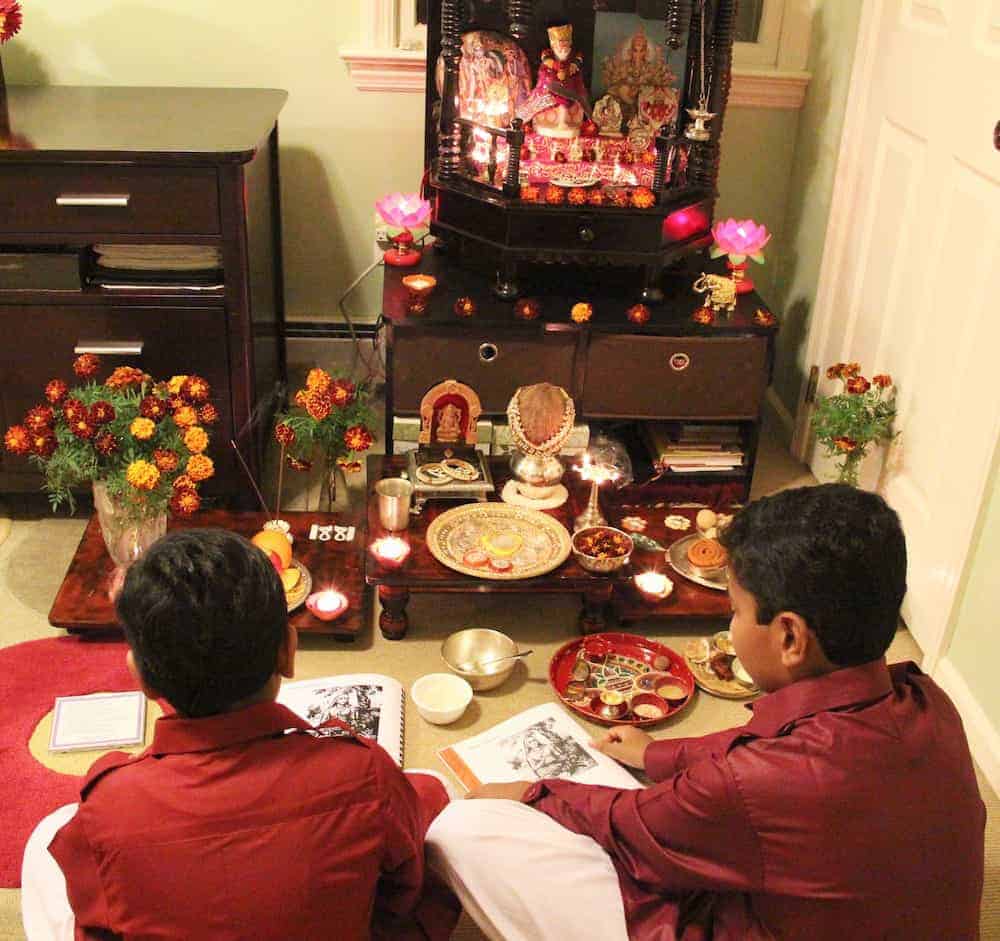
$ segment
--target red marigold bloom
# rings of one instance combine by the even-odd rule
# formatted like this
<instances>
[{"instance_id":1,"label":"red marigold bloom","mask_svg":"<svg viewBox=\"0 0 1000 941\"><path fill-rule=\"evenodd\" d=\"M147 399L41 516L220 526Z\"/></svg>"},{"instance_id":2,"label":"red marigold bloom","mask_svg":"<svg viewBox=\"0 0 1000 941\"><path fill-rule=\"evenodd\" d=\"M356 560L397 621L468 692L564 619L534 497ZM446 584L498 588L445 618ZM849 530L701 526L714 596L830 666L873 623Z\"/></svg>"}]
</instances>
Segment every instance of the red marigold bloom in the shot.
<instances>
[{"instance_id":1,"label":"red marigold bloom","mask_svg":"<svg viewBox=\"0 0 1000 941\"><path fill-rule=\"evenodd\" d=\"M656 199L655 195L651 189L641 186L632 191L631 197L632 205L638 208L643 209L650 208L655 205Z\"/></svg>"},{"instance_id":2,"label":"red marigold bloom","mask_svg":"<svg viewBox=\"0 0 1000 941\"><path fill-rule=\"evenodd\" d=\"M181 384L180 394L187 401L192 404L201 404L207 401L211 393L210 384L203 378L196 375L191 375Z\"/></svg>"},{"instance_id":3,"label":"red marigold bloom","mask_svg":"<svg viewBox=\"0 0 1000 941\"><path fill-rule=\"evenodd\" d=\"M357 425L349 428L344 432L344 441L349 450L353 452L365 451L371 447L373 443L373 437L370 431L364 425Z\"/></svg>"},{"instance_id":4,"label":"red marigold bloom","mask_svg":"<svg viewBox=\"0 0 1000 941\"><path fill-rule=\"evenodd\" d=\"M105 386L114 389L126 388L132 385L140 385L149 378L142 370L135 367L127 366L121 366L115 368L111 374L105 381Z\"/></svg>"},{"instance_id":5,"label":"red marigold bloom","mask_svg":"<svg viewBox=\"0 0 1000 941\"><path fill-rule=\"evenodd\" d=\"M72 367L75 374L80 378L84 380L91 379L97 372L100 365L100 361L98 356L92 353L83 353L75 359Z\"/></svg>"},{"instance_id":6,"label":"red marigold bloom","mask_svg":"<svg viewBox=\"0 0 1000 941\"><path fill-rule=\"evenodd\" d=\"M201 505L201 499L196 490L187 488L175 489L170 500L170 506L173 513L179 516L189 516L198 510Z\"/></svg>"},{"instance_id":7,"label":"red marigold bloom","mask_svg":"<svg viewBox=\"0 0 1000 941\"><path fill-rule=\"evenodd\" d=\"M82 419L89 421L89 411L86 405L81 401L75 398L67 398L64 403L63 408L64 417L68 424L72 424Z\"/></svg>"},{"instance_id":8,"label":"red marigold bloom","mask_svg":"<svg viewBox=\"0 0 1000 941\"><path fill-rule=\"evenodd\" d=\"M295 394L293 400L295 405L302 408L305 408L309 392L307 389L300 389Z\"/></svg>"},{"instance_id":9,"label":"red marigold bloom","mask_svg":"<svg viewBox=\"0 0 1000 941\"><path fill-rule=\"evenodd\" d=\"M826 377L830 379L840 378L844 363L837 363L830 366L826 371Z\"/></svg>"},{"instance_id":10,"label":"red marigold bloom","mask_svg":"<svg viewBox=\"0 0 1000 941\"><path fill-rule=\"evenodd\" d=\"M220 415L218 410L214 404L210 403L206 403L199 408L198 413L199 420L203 424L213 424L219 421Z\"/></svg>"},{"instance_id":11,"label":"red marigold bloom","mask_svg":"<svg viewBox=\"0 0 1000 941\"><path fill-rule=\"evenodd\" d=\"M846 379L860 374L860 364L856 362L848 363L842 364L841 372L841 376Z\"/></svg>"},{"instance_id":12,"label":"red marigold bloom","mask_svg":"<svg viewBox=\"0 0 1000 941\"><path fill-rule=\"evenodd\" d=\"M69 423L69 430L77 437L83 440L90 440L94 435L96 428L89 418L89 414L85 414L84 416Z\"/></svg>"},{"instance_id":13,"label":"red marigold bloom","mask_svg":"<svg viewBox=\"0 0 1000 941\"><path fill-rule=\"evenodd\" d=\"M278 423L275 428L275 438L279 444L288 447L295 443L296 437L294 429L286 423Z\"/></svg>"},{"instance_id":14,"label":"red marigold bloom","mask_svg":"<svg viewBox=\"0 0 1000 941\"><path fill-rule=\"evenodd\" d=\"M32 438L27 428L23 425L15 425L8 428L5 433L4 440L5 447L8 452L19 455L24 455L30 452L32 448Z\"/></svg>"},{"instance_id":15,"label":"red marigold bloom","mask_svg":"<svg viewBox=\"0 0 1000 941\"><path fill-rule=\"evenodd\" d=\"M154 463L161 472L166 473L171 473L178 467L179 461L179 457L177 453L172 450L166 449L155 449L153 453Z\"/></svg>"},{"instance_id":16,"label":"red marigold bloom","mask_svg":"<svg viewBox=\"0 0 1000 941\"><path fill-rule=\"evenodd\" d=\"M892 380L890 375L886 374L879 374L874 376L872 380L873 384L883 389L887 388L892 385Z\"/></svg>"},{"instance_id":17,"label":"red marigold bloom","mask_svg":"<svg viewBox=\"0 0 1000 941\"><path fill-rule=\"evenodd\" d=\"M192 406L183 405L174 412L173 417L175 424L180 428L184 429L197 425L198 413Z\"/></svg>"},{"instance_id":18,"label":"red marigold bloom","mask_svg":"<svg viewBox=\"0 0 1000 941\"><path fill-rule=\"evenodd\" d=\"M287 465L293 470L305 472L310 470L312 466L312 462L311 461L299 459L289 455L286 459Z\"/></svg>"},{"instance_id":19,"label":"red marigold bloom","mask_svg":"<svg viewBox=\"0 0 1000 941\"><path fill-rule=\"evenodd\" d=\"M333 404L339 407L345 407L353 401L356 390L354 383L343 379L337 379L332 385L329 391Z\"/></svg>"},{"instance_id":20,"label":"red marigold bloom","mask_svg":"<svg viewBox=\"0 0 1000 941\"><path fill-rule=\"evenodd\" d=\"M179 394L171 394L167 400L167 406L172 413L176 413L181 408L187 407L187 404L183 398Z\"/></svg>"},{"instance_id":21,"label":"red marigold bloom","mask_svg":"<svg viewBox=\"0 0 1000 941\"><path fill-rule=\"evenodd\" d=\"M167 402L154 395L147 395L141 401L139 407L139 412L140 416L153 420L155 423L161 421L168 413Z\"/></svg>"},{"instance_id":22,"label":"red marigold bloom","mask_svg":"<svg viewBox=\"0 0 1000 941\"><path fill-rule=\"evenodd\" d=\"M112 404L104 400L100 400L93 403L90 409L89 414L91 422L96 425L103 425L108 424L114 420L116 416L116 412Z\"/></svg>"},{"instance_id":23,"label":"red marigold bloom","mask_svg":"<svg viewBox=\"0 0 1000 941\"><path fill-rule=\"evenodd\" d=\"M55 416L52 408L46 405L39 405L30 409L25 416L24 424L32 433L41 433L52 428Z\"/></svg>"},{"instance_id":24,"label":"red marigold bloom","mask_svg":"<svg viewBox=\"0 0 1000 941\"><path fill-rule=\"evenodd\" d=\"M54 434L50 431L32 436L31 449L32 453L43 458L48 458L53 454L57 446L57 440Z\"/></svg>"},{"instance_id":25,"label":"red marigold bloom","mask_svg":"<svg viewBox=\"0 0 1000 941\"><path fill-rule=\"evenodd\" d=\"M836 449L848 453L854 451L857 447L857 442L849 437L843 436L832 439Z\"/></svg>"},{"instance_id":26,"label":"red marigold bloom","mask_svg":"<svg viewBox=\"0 0 1000 941\"><path fill-rule=\"evenodd\" d=\"M105 431L97 435L94 439L94 448L101 454L105 456L109 456L117 452L120 444L113 434Z\"/></svg>"},{"instance_id":27,"label":"red marigold bloom","mask_svg":"<svg viewBox=\"0 0 1000 941\"><path fill-rule=\"evenodd\" d=\"M328 417L333 405L333 400L328 392L311 391L307 393L305 408L309 415L316 421L321 421Z\"/></svg>"},{"instance_id":28,"label":"red marigold bloom","mask_svg":"<svg viewBox=\"0 0 1000 941\"><path fill-rule=\"evenodd\" d=\"M692 321L699 324L706 325L712 325L715 320L715 313L711 307L699 307L692 315Z\"/></svg>"},{"instance_id":29,"label":"red marigold bloom","mask_svg":"<svg viewBox=\"0 0 1000 941\"><path fill-rule=\"evenodd\" d=\"M318 367L310 370L307 376L306 383L306 390L316 392L325 392L330 389L332 382L331 376L324 370Z\"/></svg>"},{"instance_id":30,"label":"red marigold bloom","mask_svg":"<svg viewBox=\"0 0 1000 941\"><path fill-rule=\"evenodd\" d=\"M19 0L0 0L0 44L6 43L10 39L20 30L22 23L22 15Z\"/></svg>"},{"instance_id":31,"label":"red marigold bloom","mask_svg":"<svg viewBox=\"0 0 1000 941\"><path fill-rule=\"evenodd\" d=\"M854 394L862 394L867 392L871 388L871 384L864 376L853 376L847 379L846 386L848 392Z\"/></svg>"},{"instance_id":32,"label":"red marigold bloom","mask_svg":"<svg viewBox=\"0 0 1000 941\"><path fill-rule=\"evenodd\" d=\"M52 379L46 386L44 392L45 397L52 405L57 406L61 404L68 394L68 388L65 382L60 379Z\"/></svg>"}]
</instances>

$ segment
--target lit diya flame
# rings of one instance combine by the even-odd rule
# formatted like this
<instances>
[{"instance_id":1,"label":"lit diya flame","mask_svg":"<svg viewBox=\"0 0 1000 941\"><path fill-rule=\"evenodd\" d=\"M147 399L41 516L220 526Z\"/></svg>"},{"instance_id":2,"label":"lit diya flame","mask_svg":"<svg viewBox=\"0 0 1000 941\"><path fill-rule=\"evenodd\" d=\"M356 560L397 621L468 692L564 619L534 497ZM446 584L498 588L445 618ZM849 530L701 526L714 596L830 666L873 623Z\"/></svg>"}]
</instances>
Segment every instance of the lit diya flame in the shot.
<instances>
[{"instance_id":1,"label":"lit diya flame","mask_svg":"<svg viewBox=\"0 0 1000 941\"><path fill-rule=\"evenodd\" d=\"M663 600L669 594L673 587L671 580L663 573L652 571L647 571L634 575L634 582L636 587L645 600L652 602Z\"/></svg>"},{"instance_id":2,"label":"lit diya flame","mask_svg":"<svg viewBox=\"0 0 1000 941\"><path fill-rule=\"evenodd\" d=\"M306 606L311 613L318 618L325 621L331 621L343 614L349 606L349 601L346 595L336 589L327 589L310 595L306 600Z\"/></svg>"},{"instance_id":3,"label":"lit diya flame","mask_svg":"<svg viewBox=\"0 0 1000 941\"><path fill-rule=\"evenodd\" d=\"M610 464L592 462L589 454L584 454L581 464L573 468L579 473L582 480L594 482L598 485L618 479L620 473Z\"/></svg>"},{"instance_id":4,"label":"lit diya flame","mask_svg":"<svg viewBox=\"0 0 1000 941\"><path fill-rule=\"evenodd\" d=\"M410 554L410 547L407 541L399 537L393 536L385 536L372 543L370 550L382 565L387 568L398 568L403 564Z\"/></svg>"}]
</instances>

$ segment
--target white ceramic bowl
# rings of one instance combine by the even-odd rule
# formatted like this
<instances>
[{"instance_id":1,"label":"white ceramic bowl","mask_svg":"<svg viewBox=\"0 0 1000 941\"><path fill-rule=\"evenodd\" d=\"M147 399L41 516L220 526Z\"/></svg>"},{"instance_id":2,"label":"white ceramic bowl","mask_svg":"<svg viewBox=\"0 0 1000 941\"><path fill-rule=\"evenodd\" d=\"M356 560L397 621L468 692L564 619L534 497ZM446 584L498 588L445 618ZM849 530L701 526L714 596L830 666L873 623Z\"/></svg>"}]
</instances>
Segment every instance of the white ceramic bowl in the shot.
<instances>
[{"instance_id":1,"label":"white ceramic bowl","mask_svg":"<svg viewBox=\"0 0 1000 941\"><path fill-rule=\"evenodd\" d=\"M473 690L467 681L451 673L435 673L422 676L414 682L411 688L411 697L420 715L428 722L438 725L445 725L456 721L463 715L473 696Z\"/></svg>"}]
</instances>

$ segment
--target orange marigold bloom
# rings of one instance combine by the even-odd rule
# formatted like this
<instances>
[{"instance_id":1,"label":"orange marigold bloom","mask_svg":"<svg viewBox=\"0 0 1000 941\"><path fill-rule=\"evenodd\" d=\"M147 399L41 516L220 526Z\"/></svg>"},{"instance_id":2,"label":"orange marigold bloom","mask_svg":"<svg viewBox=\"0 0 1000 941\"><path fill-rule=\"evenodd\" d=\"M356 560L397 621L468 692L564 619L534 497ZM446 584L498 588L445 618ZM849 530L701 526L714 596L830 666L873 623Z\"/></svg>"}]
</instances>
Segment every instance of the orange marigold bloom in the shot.
<instances>
[{"instance_id":1,"label":"orange marigold bloom","mask_svg":"<svg viewBox=\"0 0 1000 941\"><path fill-rule=\"evenodd\" d=\"M314 368L309 371L306 381L306 390L316 392L325 392L329 390L332 384L331 376L324 370L320 368Z\"/></svg>"},{"instance_id":2,"label":"orange marigold bloom","mask_svg":"<svg viewBox=\"0 0 1000 941\"><path fill-rule=\"evenodd\" d=\"M8 452L19 455L24 455L30 452L32 447L32 438L27 428L22 425L15 425L8 428L5 433L4 440L5 447Z\"/></svg>"},{"instance_id":3,"label":"orange marigold bloom","mask_svg":"<svg viewBox=\"0 0 1000 941\"><path fill-rule=\"evenodd\" d=\"M173 482L172 487L174 490L185 489L195 489L197 485L195 481L187 474L180 474Z\"/></svg>"},{"instance_id":4,"label":"orange marigold bloom","mask_svg":"<svg viewBox=\"0 0 1000 941\"><path fill-rule=\"evenodd\" d=\"M536 203L540 201L541 192L538 186L533 184L526 184L521 187L520 196L522 201L530 203Z\"/></svg>"},{"instance_id":5,"label":"orange marigold bloom","mask_svg":"<svg viewBox=\"0 0 1000 941\"><path fill-rule=\"evenodd\" d=\"M114 420L116 416L116 412L113 406L108 402L104 400L100 400L92 404L89 412L91 421L96 425L103 425L108 424Z\"/></svg>"},{"instance_id":6,"label":"orange marigold bloom","mask_svg":"<svg viewBox=\"0 0 1000 941\"><path fill-rule=\"evenodd\" d=\"M49 431L32 436L31 449L32 453L43 458L48 458L53 454L57 446L57 440L53 432Z\"/></svg>"},{"instance_id":7,"label":"orange marigold bloom","mask_svg":"<svg viewBox=\"0 0 1000 941\"><path fill-rule=\"evenodd\" d=\"M333 405L332 399L329 393L318 391L311 391L307 393L305 407L310 417L317 421L321 421L328 417Z\"/></svg>"},{"instance_id":8,"label":"orange marigold bloom","mask_svg":"<svg viewBox=\"0 0 1000 941\"><path fill-rule=\"evenodd\" d=\"M212 424L217 423L220 417L219 412L215 405L211 403L206 403L199 408L198 413L199 421L203 424Z\"/></svg>"},{"instance_id":9,"label":"orange marigold bloom","mask_svg":"<svg viewBox=\"0 0 1000 941\"><path fill-rule=\"evenodd\" d=\"M207 448L209 441L208 436L204 429L196 425L187 429L184 435L184 443L188 450L196 454L200 454Z\"/></svg>"},{"instance_id":10,"label":"orange marigold bloom","mask_svg":"<svg viewBox=\"0 0 1000 941\"><path fill-rule=\"evenodd\" d=\"M853 376L847 379L846 386L848 392L854 394L862 394L867 392L871 388L871 384L864 376Z\"/></svg>"},{"instance_id":11,"label":"orange marigold bloom","mask_svg":"<svg viewBox=\"0 0 1000 941\"><path fill-rule=\"evenodd\" d=\"M571 205L581 206L587 203L587 191L580 187L575 187L570 189L567 199Z\"/></svg>"},{"instance_id":12,"label":"orange marigold bloom","mask_svg":"<svg viewBox=\"0 0 1000 941\"><path fill-rule=\"evenodd\" d=\"M693 314L691 319L696 323L704 325L710 325L714 323L715 319L715 312L709 307L699 307Z\"/></svg>"},{"instance_id":13,"label":"orange marigold bloom","mask_svg":"<svg viewBox=\"0 0 1000 941\"><path fill-rule=\"evenodd\" d=\"M167 386L168 390L171 395L180 395L182 386L189 377L185 374L183 375L176 375L170 378L167 382Z\"/></svg>"},{"instance_id":14,"label":"orange marigold bloom","mask_svg":"<svg viewBox=\"0 0 1000 941\"><path fill-rule=\"evenodd\" d=\"M0 4L0 44L5 43L15 35L20 30L23 20L19 0L3 0Z\"/></svg>"},{"instance_id":15,"label":"orange marigold bloom","mask_svg":"<svg viewBox=\"0 0 1000 941\"><path fill-rule=\"evenodd\" d=\"M126 388L133 385L141 385L149 377L140 369L129 366L121 366L116 368L106 380L104 384L109 388L118 389Z\"/></svg>"},{"instance_id":16,"label":"orange marigold bloom","mask_svg":"<svg viewBox=\"0 0 1000 941\"><path fill-rule=\"evenodd\" d=\"M844 379L856 376L860 373L860 364L856 362L847 363L841 364L841 375Z\"/></svg>"},{"instance_id":17,"label":"orange marigold bloom","mask_svg":"<svg viewBox=\"0 0 1000 941\"><path fill-rule=\"evenodd\" d=\"M305 389L300 389L295 394L293 400L295 405L302 408L305 408L309 393L309 390Z\"/></svg>"},{"instance_id":18,"label":"orange marigold bloom","mask_svg":"<svg viewBox=\"0 0 1000 941\"><path fill-rule=\"evenodd\" d=\"M209 383L202 377L195 375L191 375L181 384L180 394L187 401L192 404L198 405L207 401L211 393L211 389Z\"/></svg>"},{"instance_id":19,"label":"orange marigold bloom","mask_svg":"<svg viewBox=\"0 0 1000 941\"><path fill-rule=\"evenodd\" d=\"M857 442L852 438L845 436L833 438L833 442L836 449L848 453L854 451L857 447Z\"/></svg>"},{"instance_id":20,"label":"orange marigold bloom","mask_svg":"<svg viewBox=\"0 0 1000 941\"><path fill-rule=\"evenodd\" d=\"M360 472L362 468L361 462L356 460L352 461L342 457L337 459L336 464L342 469L345 474L351 474Z\"/></svg>"},{"instance_id":21,"label":"orange marigold bloom","mask_svg":"<svg viewBox=\"0 0 1000 941\"><path fill-rule=\"evenodd\" d=\"M155 465L145 460L139 459L129 464L126 473L126 480L134 489L149 491L153 490L160 481L160 472Z\"/></svg>"},{"instance_id":22,"label":"orange marigold bloom","mask_svg":"<svg viewBox=\"0 0 1000 941\"><path fill-rule=\"evenodd\" d=\"M570 314L572 320L577 323L584 323L590 320L593 315L593 308L591 304L586 302L580 302L573 305Z\"/></svg>"},{"instance_id":23,"label":"orange marigold bloom","mask_svg":"<svg viewBox=\"0 0 1000 941\"><path fill-rule=\"evenodd\" d=\"M138 417L133 420L130 425L130 433L137 439L141 441L145 441L150 439L156 431L156 425L150 418Z\"/></svg>"},{"instance_id":24,"label":"orange marigold bloom","mask_svg":"<svg viewBox=\"0 0 1000 941\"><path fill-rule=\"evenodd\" d=\"M644 209L650 208L654 206L656 202L656 197L652 190L646 187L641 186L632 191L631 197L632 205L637 208Z\"/></svg>"},{"instance_id":25,"label":"orange marigold bloom","mask_svg":"<svg viewBox=\"0 0 1000 941\"><path fill-rule=\"evenodd\" d=\"M874 376L872 380L873 384L883 389L887 388L892 385L892 380L890 375L886 374L879 374Z\"/></svg>"},{"instance_id":26,"label":"orange marigold bloom","mask_svg":"<svg viewBox=\"0 0 1000 941\"><path fill-rule=\"evenodd\" d=\"M24 424L31 432L37 433L41 433L51 428L54 421L54 411L48 405L39 405L31 408L27 413L25 417Z\"/></svg>"},{"instance_id":27,"label":"orange marigold bloom","mask_svg":"<svg viewBox=\"0 0 1000 941\"><path fill-rule=\"evenodd\" d=\"M110 433L105 431L97 435L94 440L94 448L101 454L108 457L118 451L119 443L115 436Z\"/></svg>"},{"instance_id":28,"label":"orange marigold bloom","mask_svg":"<svg viewBox=\"0 0 1000 941\"><path fill-rule=\"evenodd\" d=\"M97 373L100 363L98 355L90 353L80 354L75 360L72 367L75 374L80 378L84 380L92 378Z\"/></svg>"},{"instance_id":29,"label":"orange marigold bloom","mask_svg":"<svg viewBox=\"0 0 1000 941\"><path fill-rule=\"evenodd\" d=\"M139 407L139 414L143 417L158 422L165 418L168 413L167 403L160 398L154 395L146 395L141 401Z\"/></svg>"},{"instance_id":30,"label":"orange marigold bloom","mask_svg":"<svg viewBox=\"0 0 1000 941\"><path fill-rule=\"evenodd\" d=\"M213 476L214 472L214 465L211 459L203 454L194 454L188 461L186 470L189 477L196 483L206 480Z\"/></svg>"},{"instance_id":31,"label":"orange marigold bloom","mask_svg":"<svg viewBox=\"0 0 1000 941\"><path fill-rule=\"evenodd\" d=\"M196 410L191 406L187 405L183 405L174 412L173 417L175 423L180 429L189 428L196 425L198 420L198 415Z\"/></svg>"},{"instance_id":32,"label":"orange marigold bloom","mask_svg":"<svg viewBox=\"0 0 1000 941\"><path fill-rule=\"evenodd\" d=\"M370 431L364 425L357 425L349 428L344 432L344 442L350 451L355 452L365 451L371 447L373 443L373 437Z\"/></svg>"},{"instance_id":33,"label":"orange marigold bloom","mask_svg":"<svg viewBox=\"0 0 1000 941\"><path fill-rule=\"evenodd\" d=\"M296 435L294 429L286 423L278 423L275 428L275 438L278 443L286 447L292 446L296 439Z\"/></svg>"},{"instance_id":34,"label":"orange marigold bloom","mask_svg":"<svg viewBox=\"0 0 1000 941\"><path fill-rule=\"evenodd\" d=\"M57 406L61 404L68 394L68 388L65 382L60 379L52 379L46 386L44 392L45 397L52 405Z\"/></svg>"},{"instance_id":35,"label":"orange marigold bloom","mask_svg":"<svg viewBox=\"0 0 1000 941\"><path fill-rule=\"evenodd\" d=\"M90 420L88 415L74 421L69 424L69 430L77 437L83 440L90 440L93 436L95 432L95 427Z\"/></svg>"},{"instance_id":36,"label":"orange marigold bloom","mask_svg":"<svg viewBox=\"0 0 1000 941\"><path fill-rule=\"evenodd\" d=\"M179 516L190 516L200 508L201 504L201 500L196 490L189 488L175 489L170 501L170 506L173 513Z\"/></svg>"},{"instance_id":37,"label":"orange marigold bloom","mask_svg":"<svg viewBox=\"0 0 1000 941\"><path fill-rule=\"evenodd\" d=\"M64 401L63 410L64 417L67 423L71 424L81 419L89 419L89 411L86 405L78 399L74 398L69 398Z\"/></svg>"},{"instance_id":38,"label":"orange marigold bloom","mask_svg":"<svg viewBox=\"0 0 1000 941\"><path fill-rule=\"evenodd\" d=\"M548 185L545 191L545 203L552 205L561 205L565 200L565 192L563 188L555 185Z\"/></svg>"},{"instance_id":39,"label":"orange marigold bloom","mask_svg":"<svg viewBox=\"0 0 1000 941\"><path fill-rule=\"evenodd\" d=\"M179 462L179 456L175 451L168 449L156 449L153 453L154 462L159 470L163 473L170 473L177 469Z\"/></svg>"},{"instance_id":40,"label":"orange marigold bloom","mask_svg":"<svg viewBox=\"0 0 1000 941\"><path fill-rule=\"evenodd\" d=\"M333 404L339 407L345 407L352 402L355 396L356 387L354 383L344 379L339 379L334 382L329 391Z\"/></svg>"},{"instance_id":41,"label":"orange marigold bloom","mask_svg":"<svg viewBox=\"0 0 1000 941\"><path fill-rule=\"evenodd\" d=\"M603 205L605 201L604 191L599 187L589 191L588 196L588 202L590 205L599 206Z\"/></svg>"}]
</instances>

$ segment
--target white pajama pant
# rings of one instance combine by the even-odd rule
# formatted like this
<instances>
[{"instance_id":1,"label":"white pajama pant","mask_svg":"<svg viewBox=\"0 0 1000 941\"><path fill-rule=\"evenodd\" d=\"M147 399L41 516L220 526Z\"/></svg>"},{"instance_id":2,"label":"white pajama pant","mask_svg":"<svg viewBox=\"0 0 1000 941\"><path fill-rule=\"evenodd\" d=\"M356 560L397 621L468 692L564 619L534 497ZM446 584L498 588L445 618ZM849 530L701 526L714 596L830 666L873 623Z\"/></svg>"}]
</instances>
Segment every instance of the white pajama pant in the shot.
<instances>
[{"instance_id":1,"label":"white pajama pant","mask_svg":"<svg viewBox=\"0 0 1000 941\"><path fill-rule=\"evenodd\" d=\"M492 941L567 941L578 938L605 941L627 941L628 937L618 877L609 856L592 838L576 834L530 806L509 800L478 799L453 801L433 822L427 835L426 851L428 862L451 887L470 916Z\"/></svg>"}]
</instances>

